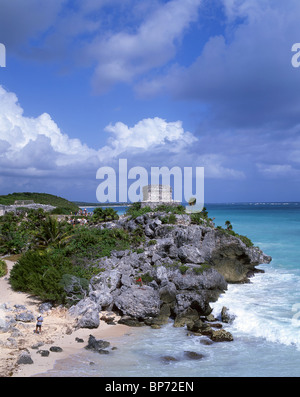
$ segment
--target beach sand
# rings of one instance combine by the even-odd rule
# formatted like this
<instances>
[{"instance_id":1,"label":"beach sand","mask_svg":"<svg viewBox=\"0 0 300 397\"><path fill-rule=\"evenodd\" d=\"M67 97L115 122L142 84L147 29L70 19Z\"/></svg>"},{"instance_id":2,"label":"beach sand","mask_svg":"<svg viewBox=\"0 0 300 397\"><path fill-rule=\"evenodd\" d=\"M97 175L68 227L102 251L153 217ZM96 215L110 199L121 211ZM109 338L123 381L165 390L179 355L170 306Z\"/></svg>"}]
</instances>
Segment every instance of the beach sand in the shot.
<instances>
[{"instance_id":1,"label":"beach sand","mask_svg":"<svg viewBox=\"0 0 300 397\"><path fill-rule=\"evenodd\" d=\"M129 327L121 324L109 325L104 321L100 320L100 326L96 329L81 329L75 330L74 325L74 319L70 316L65 308L60 307L54 308L48 312L43 314L44 320L41 334L35 334L35 322L26 323L18 321L15 327L21 332L12 334L10 332L0 333L0 377L19 377L50 376L45 373L52 369L58 360L65 360L71 355L76 354L82 350L88 343L89 335L93 335L96 339L102 339L114 343L114 339L131 332ZM12 290L8 281L9 274L4 277L0 278L0 304L5 303L11 310L10 315L15 312L14 305L23 305L37 317L39 311L40 301L30 295ZM18 357L24 350L30 353L34 364L17 364ZM39 350L49 350L51 346L57 346L62 348L62 352L51 352L47 358L36 352ZM8 272L10 271L14 263L10 261L6 261L8 268ZM31 348L39 342L44 344L37 349ZM0 316L4 316L8 312L0 309ZM117 316L110 313L110 317L114 316L115 321L119 321ZM77 342L75 338L83 339L84 343ZM100 318L108 314L105 312L101 312Z\"/></svg>"}]
</instances>

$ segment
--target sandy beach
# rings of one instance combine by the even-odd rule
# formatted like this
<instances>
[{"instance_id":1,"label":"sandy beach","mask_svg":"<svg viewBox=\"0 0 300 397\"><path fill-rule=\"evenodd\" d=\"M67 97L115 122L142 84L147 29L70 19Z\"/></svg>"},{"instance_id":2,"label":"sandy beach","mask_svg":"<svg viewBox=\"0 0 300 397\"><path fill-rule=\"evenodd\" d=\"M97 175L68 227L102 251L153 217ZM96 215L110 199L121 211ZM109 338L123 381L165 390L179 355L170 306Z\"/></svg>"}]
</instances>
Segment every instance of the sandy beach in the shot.
<instances>
[{"instance_id":1,"label":"sandy beach","mask_svg":"<svg viewBox=\"0 0 300 397\"><path fill-rule=\"evenodd\" d=\"M77 353L87 345L88 341L89 335L93 335L97 339L102 339L108 341L113 345L115 339L127 333L130 333L130 327L121 324L109 325L104 321L100 320L100 326L96 329L74 329L74 319L70 316L64 307L54 308L43 314L44 320L41 334L35 334L35 322L25 323L17 320L14 333L8 332L0 332L0 377L20 377L49 376L45 373L52 369L58 360L64 360L69 356ZM0 305L5 303L10 310L10 315L17 312L14 305L23 305L37 317L39 311L40 301L30 295L12 290L8 281L10 271L14 263L10 261L6 261L8 268L8 274L0 279ZM34 364L17 364L18 358L23 351L29 352ZM50 352L49 356L45 357L38 353L38 349L49 350L51 346L57 346L61 348L61 352ZM0 317L4 317L7 313L7 310L0 309ZM109 314L105 312L100 312L100 318ZM79 343L76 338L84 339L84 343ZM115 322L119 319L110 312L109 317L115 316ZM38 348L31 348L39 343L42 345Z\"/></svg>"}]
</instances>

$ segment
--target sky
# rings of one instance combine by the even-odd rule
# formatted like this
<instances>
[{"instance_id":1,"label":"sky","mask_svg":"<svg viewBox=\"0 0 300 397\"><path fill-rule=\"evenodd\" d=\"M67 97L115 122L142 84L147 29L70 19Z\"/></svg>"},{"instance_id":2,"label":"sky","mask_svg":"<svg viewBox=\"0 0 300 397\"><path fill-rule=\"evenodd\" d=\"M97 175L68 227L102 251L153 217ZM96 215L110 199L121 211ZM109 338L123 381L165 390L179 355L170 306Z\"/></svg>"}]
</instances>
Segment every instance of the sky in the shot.
<instances>
[{"instance_id":1,"label":"sky","mask_svg":"<svg viewBox=\"0 0 300 397\"><path fill-rule=\"evenodd\" d=\"M300 43L300 2L296 0L133 0L0 0L0 65L5 50L5 67L0 67L0 194L28 191L55 194L71 200L97 202L96 192L101 180L96 178L99 167L112 167L118 176L119 159L127 159L129 169L136 166L143 167L150 173L152 167L193 167L204 167L204 202L253 202L300 201L300 66L292 58L297 56L295 43Z\"/></svg>"}]
</instances>

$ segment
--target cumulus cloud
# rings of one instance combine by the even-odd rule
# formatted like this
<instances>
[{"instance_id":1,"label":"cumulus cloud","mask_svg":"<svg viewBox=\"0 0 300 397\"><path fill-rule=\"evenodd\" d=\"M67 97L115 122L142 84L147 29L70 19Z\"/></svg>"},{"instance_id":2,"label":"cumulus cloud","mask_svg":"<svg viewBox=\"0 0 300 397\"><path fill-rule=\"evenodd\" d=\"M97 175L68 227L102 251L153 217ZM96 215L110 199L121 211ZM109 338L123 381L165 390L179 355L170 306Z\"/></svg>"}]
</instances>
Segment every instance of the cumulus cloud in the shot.
<instances>
[{"instance_id":1,"label":"cumulus cloud","mask_svg":"<svg viewBox=\"0 0 300 397\"><path fill-rule=\"evenodd\" d=\"M59 175L76 166L80 172L80 165L85 169L96 166L98 160L98 156L96 151L83 144L77 139L71 139L67 135L62 133L56 123L52 119L49 114L45 113L35 118L31 117L25 117L22 108L18 102L18 97L13 93L7 91L0 85L0 158L1 172L12 170L18 170L24 174L27 170L31 176L34 171L43 170L43 173L51 175L54 170L60 169Z\"/></svg>"},{"instance_id":2,"label":"cumulus cloud","mask_svg":"<svg viewBox=\"0 0 300 397\"><path fill-rule=\"evenodd\" d=\"M205 177L212 178L239 179L244 177L242 172L226 165L227 157L214 153L207 154L199 153L195 148L199 141L191 132L184 130L181 120L170 122L158 117L142 119L131 127L121 122L108 125L105 129L108 135L106 145L97 149L89 147L78 139L74 139L63 133L49 114L44 113L37 117L26 117L16 95L0 86L0 176L22 178L28 185L33 178L41 178L45 181L52 178L58 180L77 179L76 184L80 185L80 181L95 180L96 171L100 166L113 164L120 158L127 158L133 166L139 165L147 167L156 166L205 166Z\"/></svg>"},{"instance_id":3,"label":"cumulus cloud","mask_svg":"<svg viewBox=\"0 0 300 397\"><path fill-rule=\"evenodd\" d=\"M110 135L107 140L107 145L98 149L91 148L77 139L70 138L67 134L63 134L58 126L48 113L44 113L37 117L26 117L16 95L0 86L0 158L1 172L9 170L22 170L23 175L27 169L29 174L43 170L43 173L51 175L56 172L58 176L87 172L95 172L98 166L106 161L110 161L125 153L132 156L135 152L151 157L152 150L163 147L166 153L180 152L182 148L188 147L197 140L190 132L184 131L181 121L169 122L158 117L145 119L130 127L121 122L108 125L105 129Z\"/></svg>"},{"instance_id":4,"label":"cumulus cloud","mask_svg":"<svg viewBox=\"0 0 300 397\"><path fill-rule=\"evenodd\" d=\"M169 122L158 117L153 118L148 118L140 121L132 127L129 127L121 122L117 122L116 124L108 126L104 129L112 135L108 140L109 145L101 149L100 152L115 157L128 150L149 151L157 149L157 147L165 149L169 152L179 152L184 148L190 145L197 140L190 132L184 131L181 121Z\"/></svg>"}]
</instances>

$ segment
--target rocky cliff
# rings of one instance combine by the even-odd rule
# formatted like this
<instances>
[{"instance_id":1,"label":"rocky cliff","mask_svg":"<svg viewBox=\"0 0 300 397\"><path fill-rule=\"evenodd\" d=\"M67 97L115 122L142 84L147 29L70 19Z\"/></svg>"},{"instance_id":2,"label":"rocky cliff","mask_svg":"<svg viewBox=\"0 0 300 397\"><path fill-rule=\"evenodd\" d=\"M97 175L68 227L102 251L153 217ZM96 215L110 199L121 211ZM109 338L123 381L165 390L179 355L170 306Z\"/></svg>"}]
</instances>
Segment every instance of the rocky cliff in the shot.
<instances>
[{"instance_id":1,"label":"rocky cliff","mask_svg":"<svg viewBox=\"0 0 300 397\"><path fill-rule=\"evenodd\" d=\"M91 328L99 326L99 314L101 310L113 310L122 316L121 322L130 325L149 325L157 327L173 318L175 327L186 325L191 331L212 334L206 322L211 312L210 302L216 301L221 293L226 291L228 283L241 283L249 281L249 277L257 271L256 266L263 263L269 263L271 258L263 253L259 248L247 246L241 239L216 228L209 222L199 225L191 224L190 215L177 215L175 224L161 223L165 215L157 212L145 214L134 219L127 217L100 227L121 228L137 232L144 237L139 249L113 252L111 256L102 258L97 262L97 266L102 269L101 273L91 279L88 296L70 309L70 313L77 318L77 326Z\"/></svg>"}]
</instances>

